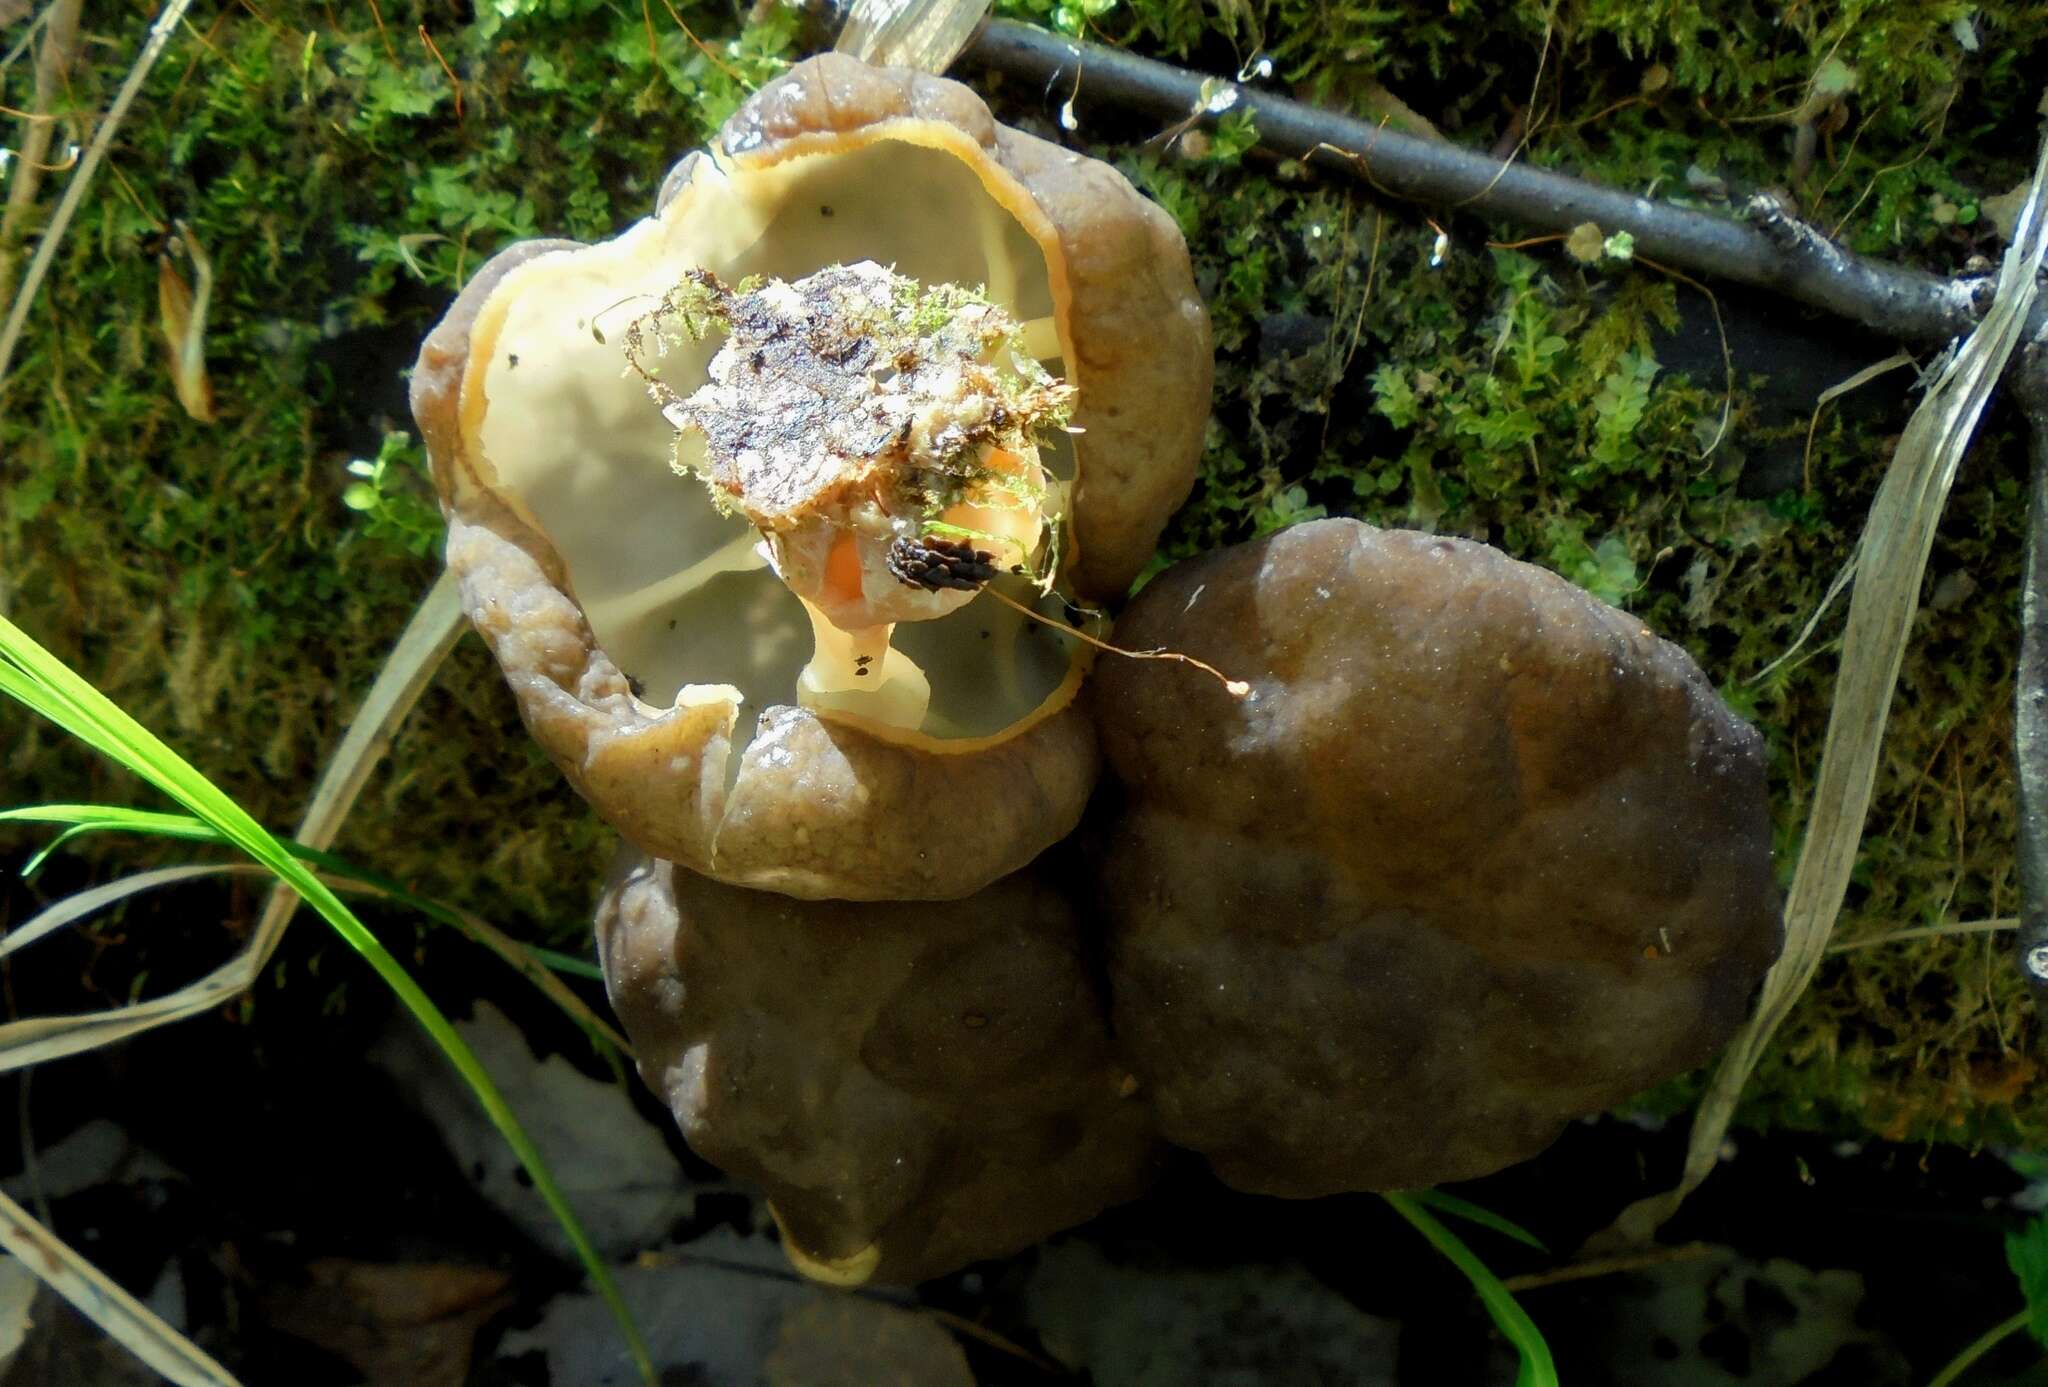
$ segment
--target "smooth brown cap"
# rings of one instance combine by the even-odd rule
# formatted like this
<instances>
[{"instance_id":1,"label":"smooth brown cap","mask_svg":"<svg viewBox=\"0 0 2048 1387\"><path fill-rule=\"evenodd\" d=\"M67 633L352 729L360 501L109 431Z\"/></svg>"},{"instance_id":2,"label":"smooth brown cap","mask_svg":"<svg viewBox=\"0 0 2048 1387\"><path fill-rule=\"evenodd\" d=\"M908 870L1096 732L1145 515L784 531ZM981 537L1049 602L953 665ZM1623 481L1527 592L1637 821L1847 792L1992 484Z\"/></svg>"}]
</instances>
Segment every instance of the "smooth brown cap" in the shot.
<instances>
[{"instance_id":1,"label":"smooth brown cap","mask_svg":"<svg viewBox=\"0 0 2048 1387\"><path fill-rule=\"evenodd\" d=\"M1121 645L1186 650L1253 686L1243 701L1181 666L1119 661L1100 667L1090 693L1122 800L1102 856L1101 890L1111 915L1114 1024L1127 1058L1153 1094L1167 1138L1205 1153L1225 1180L1247 1190L1295 1196L1417 1187L1478 1176L1536 1153L1573 1117L1603 1110L1708 1058L1731 1034L1780 944L1760 737L1726 709L1688 654L1557 577L1479 544L1331 519L1181 564L1148 586L1117 626Z\"/></svg>"},{"instance_id":2,"label":"smooth brown cap","mask_svg":"<svg viewBox=\"0 0 2048 1387\"><path fill-rule=\"evenodd\" d=\"M801 901L724 886L629 851L620 856L597 914L597 942L611 999L635 1047L642 1076L669 1105L698 1154L766 1190L798 1267L839 1282L924 1280L984 1257L1008 1255L1140 1192L1151 1176L1157 1149L1149 1111L1110 1056L1103 1003L1083 958L1075 919L1062 897L1028 874L1011 877L961 902L922 905Z\"/></svg>"}]
</instances>

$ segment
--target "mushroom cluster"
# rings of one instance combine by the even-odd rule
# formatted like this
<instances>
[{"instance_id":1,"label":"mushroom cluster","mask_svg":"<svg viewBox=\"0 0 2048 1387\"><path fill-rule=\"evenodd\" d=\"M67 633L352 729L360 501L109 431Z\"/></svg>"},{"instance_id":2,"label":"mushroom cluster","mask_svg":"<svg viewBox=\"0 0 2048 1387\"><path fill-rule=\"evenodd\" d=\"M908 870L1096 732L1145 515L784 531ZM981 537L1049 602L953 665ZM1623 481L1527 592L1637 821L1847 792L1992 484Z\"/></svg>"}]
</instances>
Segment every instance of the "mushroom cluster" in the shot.
<instances>
[{"instance_id":1,"label":"mushroom cluster","mask_svg":"<svg viewBox=\"0 0 2048 1387\"><path fill-rule=\"evenodd\" d=\"M1174 224L1109 167L1002 126L958 83L825 55L767 85L665 182L655 215L606 244L526 243L487 263L423 345L412 397L449 521L448 563L536 741L627 843L597 912L600 960L641 1069L700 1153L764 1187L794 1263L823 1281L914 1280L1023 1247L1140 1190L1166 1142L1201 1152L1230 1184L1287 1195L1414 1186L1477 1175L1537 1151L1563 1124L1701 1060L1728 1035L1778 946L1759 738L1720 704L1687 655L1556 578L1477 545L1331 520L1205 557L1157 577L1115 623L1116 642L1174 658L1095 660L1100 636L1194 477L1212 376L1208 325ZM1090 831L1048 860L1095 799Z\"/></svg>"}]
</instances>

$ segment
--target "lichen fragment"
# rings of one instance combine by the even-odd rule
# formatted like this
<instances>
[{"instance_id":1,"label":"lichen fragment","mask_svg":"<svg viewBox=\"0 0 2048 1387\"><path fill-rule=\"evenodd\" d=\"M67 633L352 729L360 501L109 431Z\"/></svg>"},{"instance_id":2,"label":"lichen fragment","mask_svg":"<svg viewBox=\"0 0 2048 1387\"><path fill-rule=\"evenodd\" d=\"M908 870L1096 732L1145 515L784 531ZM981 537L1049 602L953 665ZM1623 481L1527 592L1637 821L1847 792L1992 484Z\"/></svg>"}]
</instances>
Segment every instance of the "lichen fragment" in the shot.
<instances>
[{"instance_id":1,"label":"lichen fragment","mask_svg":"<svg viewBox=\"0 0 2048 1387\"><path fill-rule=\"evenodd\" d=\"M1024 347L1022 326L975 291L947 284L928 289L870 262L828 268L794 283L768 279L729 287L708 271L694 270L629 332L628 351L678 435L676 470L702 477L718 505L739 512L771 538L790 535L820 521L835 529L887 529L889 547L929 547L932 532L986 539L1006 567L1028 567L1037 545L995 531L979 534L944 519L959 504L1039 514L1046 510L1047 486L1035 465L1021 468L1014 459L1035 457L1038 434L1063 425L1071 410L1073 389L1049 376ZM702 387L684 398L644 366L650 347L657 357L679 336L699 340L715 329L727 334Z\"/></svg>"},{"instance_id":2,"label":"lichen fragment","mask_svg":"<svg viewBox=\"0 0 2048 1387\"><path fill-rule=\"evenodd\" d=\"M677 434L671 462L677 472L702 479L720 510L743 516L762 535L761 553L811 616L816 652L797 681L798 702L893 726L919 728L930 703L923 670L889 643L896 624L939 618L973 601L1001 572L1051 581L1066 493L1041 464L1036 439L1069 416L1074 391L1047 373L1027 346L1028 329L978 291L946 283L930 288L866 261L828 267L796 282L754 278L730 287L710 270L692 268L627 330L626 360ZM660 374L661 361L672 349L724 334L698 388L686 396Z\"/></svg>"}]
</instances>

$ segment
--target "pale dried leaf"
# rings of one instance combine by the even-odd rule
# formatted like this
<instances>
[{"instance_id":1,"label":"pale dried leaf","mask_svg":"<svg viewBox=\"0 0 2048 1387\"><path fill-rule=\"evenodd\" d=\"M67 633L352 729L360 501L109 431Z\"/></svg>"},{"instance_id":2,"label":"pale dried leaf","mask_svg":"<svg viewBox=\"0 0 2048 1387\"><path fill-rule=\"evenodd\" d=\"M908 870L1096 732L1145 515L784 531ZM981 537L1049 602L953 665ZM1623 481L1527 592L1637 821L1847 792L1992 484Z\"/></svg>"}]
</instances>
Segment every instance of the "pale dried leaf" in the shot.
<instances>
[{"instance_id":1,"label":"pale dried leaf","mask_svg":"<svg viewBox=\"0 0 2048 1387\"><path fill-rule=\"evenodd\" d=\"M2006 193L1982 198L1979 204L1980 210L2001 240L2011 242L2020 210L2025 202L2028 189L2026 183L2020 183Z\"/></svg>"},{"instance_id":2,"label":"pale dried leaf","mask_svg":"<svg viewBox=\"0 0 2048 1387\"><path fill-rule=\"evenodd\" d=\"M19 1259L9 1255L0 1255L0 1376L4 1376L9 1363L26 1338L31 1325L31 1311L39 1286L38 1280Z\"/></svg>"},{"instance_id":3,"label":"pale dried leaf","mask_svg":"<svg viewBox=\"0 0 2048 1387\"><path fill-rule=\"evenodd\" d=\"M190 6L190 0L167 0L150 29L136 61L94 133L40 239L0 330L0 383L5 381L30 311L75 212L92 185L94 175L134 99ZM53 8L53 37L59 17L79 11L75 2Z\"/></svg>"},{"instance_id":4,"label":"pale dried leaf","mask_svg":"<svg viewBox=\"0 0 2048 1387\"><path fill-rule=\"evenodd\" d=\"M1600 1241L1645 1243L1713 1168L1747 1078L1818 968L1850 883L1874 786L1889 707L1911 632L1933 537L1958 466L2004 368L2018 345L2038 291L2038 275L2048 256L2048 142L2044 144L1990 307L1979 326L1952 352L1907 425L1870 512L1857 557L1859 566L1809 820L1785 909L1786 942L1782 956L1767 976L1756 1012L1727 1048L1695 1116L1682 1179L1675 1190L1630 1205Z\"/></svg>"},{"instance_id":5,"label":"pale dried leaf","mask_svg":"<svg viewBox=\"0 0 2048 1387\"><path fill-rule=\"evenodd\" d=\"M764 1365L768 1387L868 1387L885 1383L897 1387L973 1387L974 1379L961 1346L932 1320L908 1311L848 1295L809 1299L783 1317L775 1346Z\"/></svg>"},{"instance_id":6,"label":"pale dried leaf","mask_svg":"<svg viewBox=\"0 0 2048 1387\"><path fill-rule=\"evenodd\" d=\"M209 424L217 419L213 389L204 358L206 319L214 280L210 260L191 232L180 226L178 235L192 261L198 289L188 286L168 253L159 256L159 303L162 331L170 351L170 369L176 395L189 417Z\"/></svg>"},{"instance_id":7,"label":"pale dried leaf","mask_svg":"<svg viewBox=\"0 0 2048 1387\"><path fill-rule=\"evenodd\" d=\"M252 862L190 865L151 870L83 890L58 901L0 939L0 959L68 925L76 923L133 896L208 876L269 876L268 869ZM515 968L573 1020L629 1057L632 1049L621 1034L597 1014L527 947L472 912L451 908L453 926ZM393 894L381 885L319 872L319 879L339 894L387 899ZM11 1066L0 1054L0 1072Z\"/></svg>"},{"instance_id":8,"label":"pale dried leaf","mask_svg":"<svg viewBox=\"0 0 2048 1387\"><path fill-rule=\"evenodd\" d=\"M326 1349L350 1363L370 1383L404 1383L411 1387L460 1387L468 1380L476 1337L484 1322L510 1302L510 1276L497 1270L448 1264L379 1264L324 1257L310 1264L305 1285L274 1288L265 1301L271 1326Z\"/></svg>"},{"instance_id":9,"label":"pale dried leaf","mask_svg":"<svg viewBox=\"0 0 2048 1387\"><path fill-rule=\"evenodd\" d=\"M180 1387L240 1387L228 1372L68 1246L48 1232L14 1201L0 1192L0 1245L36 1274L49 1287L138 1358Z\"/></svg>"},{"instance_id":10,"label":"pale dried leaf","mask_svg":"<svg viewBox=\"0 0 2048 1387\"><path fill-rule=\"evenodd\" d=\"M0 939L0 959L69 924L82 920L136 894L209 875L232 873L259 873L266 870L252 864L209 864L159 869L134 875L81 891L54 903Z\"/></svg>"}]
</instances>

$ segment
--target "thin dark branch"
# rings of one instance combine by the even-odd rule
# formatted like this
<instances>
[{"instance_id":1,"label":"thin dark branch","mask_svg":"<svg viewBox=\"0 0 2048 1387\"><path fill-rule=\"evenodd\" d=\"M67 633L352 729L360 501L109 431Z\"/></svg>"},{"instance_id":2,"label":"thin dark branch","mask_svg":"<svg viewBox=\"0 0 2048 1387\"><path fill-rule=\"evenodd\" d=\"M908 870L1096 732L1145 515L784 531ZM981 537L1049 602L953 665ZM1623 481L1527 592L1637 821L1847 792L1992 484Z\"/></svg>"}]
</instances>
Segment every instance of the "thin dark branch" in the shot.
<instances>
[{"instance_id":1,"label":"thin dark branch","mask_svg":"<svg viewBox=\"0 0 2048 1387\"><path fill-rule=\"evenodd\" d=\"M2038 988L2048 987L2048 341L2038 337L2025 351L2013 381L2029 420L2032 456L2027 548L2022 593L2022 631L2017 673L2014 743L2019 802L2017 852L2022 888L2022 914L2017 946L2021 974Z\"/></svg>"},{"instance_id":2,"label":"thin dark branch","mask_svg":"<svg viewBox=\"0 0 2048 1387\"><path fill-rule=\"evenodd\" d=\"M1144 112L1172 124L1233 109L1252 112L1263 151L1356 175L1390 196L1499 215L1540 231L1563 232L1590 221L1607 233L1628 232L1642 255L1697 273L1772 290L1796 301L1848 318L1888 338L1917 343L1943 342L1971 328L1988 299L1988 276L1952 280L1850 254L1795 218L1774 198L1753 198L1742 220L1653 201L1517 162L1505 165L1491 155L1421 138L1243 86L1223 105L1212 85L1206 107L1202 75L1112 48L1069 40L1017 22L996 20L983 27L962 56L961 63L996 71L1039 88L1054 102ZM2048 321L2048 304L2036 309L2026 329L2030 338Z\"/></svg>"}]
</instances>

